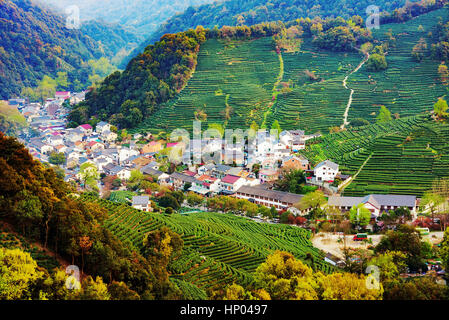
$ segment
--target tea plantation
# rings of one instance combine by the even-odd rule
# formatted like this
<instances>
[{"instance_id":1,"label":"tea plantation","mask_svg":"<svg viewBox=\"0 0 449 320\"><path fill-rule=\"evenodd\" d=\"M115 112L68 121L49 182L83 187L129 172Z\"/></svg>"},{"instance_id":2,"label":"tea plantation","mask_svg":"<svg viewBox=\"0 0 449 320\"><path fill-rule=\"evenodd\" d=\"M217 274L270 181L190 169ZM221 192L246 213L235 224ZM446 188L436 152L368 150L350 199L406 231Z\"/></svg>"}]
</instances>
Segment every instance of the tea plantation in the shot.
<instances>
[{"instance_id":1,"label":"tea plantation","mask_svg":"<svg viewBox=\"0 0 449 320\"><path fill-rule=\"evenodd\" d=\"M449 176L449 124L436 122L426 114L421 114L416 116L395 120L382 124L375 124L328 135L308 142L306 149L301 152L315 164L325 159L331 159L339 163L341 171L346 174L356 175L350 185L344 189L344 195L351 196L360 196L372 193L401 194L412 194L420 196L426 191L430 189L434 180Z\"/></svg>"},{"instance_id":2,"label":"tea plantation","mask_svg":"<svg viewBox=\"0 0 449 320\"><path fill-rule=\"evenodd\" d=\"M269 126L275 120L279 121L282 129L304 129L308 133L329 132L329 128L341 125L350 94L350 89L354 89L353 100L347 119L363 118L373 123L381 105L385 105L390 111L404 117L430 110L436 99L447 92L438 79L437 70L440 61L431 60L430 45L436 41L436 30L439 19L449 20L449 9L441 9L417 17L407 22L382 25L378 30L373 30L374 46L386 41L390 43L386 56L388 64L387 70L379 72L368 71L365 65L357 72L350 75L347 83L348 89L344 88L342 81L363 59L363 55L356 52L334 52L318 49L309 38L304 39L299 52L277 54L270 37L253 40L207 40L200 49L196 70L186 86L175 98L163 105L136 130L170 131L176 128L191 129L196 112L202 111L204 120L203 127L210 123L220 123L229 128L248 128L252 121ZM420 62L414 61L410 53L421 37L429 44L424 59Z\"/></svg>"},{"instance_id":3,"label":"tea plantation","mask_svg":"<svg viewBox=\"0 0 449 320\"><path fill-rule=\"evenodd\" d=\"M189 291L194 295L198 294L197 289L206 289L236 283L247 284L253 281L252 273L265 260L268 255L276 250L282 250L290 252L298 258L304 259L309 252L314 258L314 264L317 269L327 273L332 272L333 267L324 261L323 253L313 246L309 239L311 235L307 230L287 225L258 223L246 218L229 214L211 213L207 212L183 214L164 215L140 211L124 204L113 203L105 200L99 200L104 207L109 211L109 217L105 223L108 228L123 241L129 242L137 248L141 248L143 237L150 231L166 226L181 235L184 242L184 250L182 256L170 266L172 277L180 281L181 285L189 287ZM94 199L85 197L86 202ZM305 263L312 264L308 259Z\"/></svg>"}]
</instances>

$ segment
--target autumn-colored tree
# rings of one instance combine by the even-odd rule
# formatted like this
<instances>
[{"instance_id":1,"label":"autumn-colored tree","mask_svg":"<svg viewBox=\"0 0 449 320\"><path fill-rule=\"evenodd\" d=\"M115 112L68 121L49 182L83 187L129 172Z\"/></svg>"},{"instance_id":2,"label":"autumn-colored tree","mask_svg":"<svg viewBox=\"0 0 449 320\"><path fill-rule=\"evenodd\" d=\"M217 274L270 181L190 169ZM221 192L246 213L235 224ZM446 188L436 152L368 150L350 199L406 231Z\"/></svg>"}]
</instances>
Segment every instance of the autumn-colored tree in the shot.
<instances>
[{"instance_id":1,"label":"autumn-colored tree","mask_svg":"<svg viewBox=\"0 0 449 320\"><path fill-rule=\"evenodd\" d=\"M439 98L437 102L434 105L434 111L438 118L440 119L444 118L448 116L448 111L447 113L448 107L447 101L442 98Z\"/></svg>"},{"instance_id":2,"label":"autumn-colored tree","mask_svg":"<svg viewBox=\"0 0 449 320\"><path fill-rule=\"evenodd\" d=\"M322 278L321 287L321 299L326 300L382 300L383 288L380 283L372 283L370 287L367 284L367 279L364 275L360 275L349 273L334 273Z\"/></svg>"},{"instance_id":3,"label":"autumn-colored tree","mask_svg":"<svg viewBox=\"0 0 449 320\"><path fill-rule=\"evenodd\" d=\"M81 249L82 255L82 269L81 271L83 274L84 270L84 256L89 250L92 246L93 243L89 237L90 236L83 236L79 238L79 245Z\"/></svg>"},{"instance_id":4,"label":"autumn-colored tree","mask_svg":"<svg viewBox=\"0 0 449 320\"><path fill-rule=\"evenodd\" d=\"M447 65L443 62L439 65L438 69L438 73L440 77L440 82L441 80L442 84L446 86L449 85L449 71Z\"/></svg>"},{"instance_id":5,"label":"autumn-colored tree","mask_svg":"<svg viewBox=\"0 0 449 320\"><path fill-rule=\"evenodd\" d=\"M44 272L40 270L35 260L31 257L29 253L24 252L19 249L8 249L0 247L0 300L15 300L36 298L33 294L34 288L40 279L44 276Z\"/></svg>"}]
</instances>

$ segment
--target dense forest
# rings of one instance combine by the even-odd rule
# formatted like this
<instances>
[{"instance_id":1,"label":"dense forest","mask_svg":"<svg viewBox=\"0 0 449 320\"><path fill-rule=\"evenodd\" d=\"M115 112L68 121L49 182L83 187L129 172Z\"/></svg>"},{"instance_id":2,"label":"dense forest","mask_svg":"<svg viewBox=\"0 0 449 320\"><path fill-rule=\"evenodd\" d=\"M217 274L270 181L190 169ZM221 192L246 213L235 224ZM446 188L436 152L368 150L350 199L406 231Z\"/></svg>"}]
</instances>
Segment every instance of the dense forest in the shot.
<instances>
[{"instance_id":1,"label":"dense forest","mask_svg":"<svg viewBox=\"0 0 449 320\"><path fill-rule=\"evenodd\" d=\"M164 0L77 0L37 0L44 4L56 8L64 15L65 8L74 5L78 6L80 10L80 18L83 25L92 23L92 21L103 21L107 23L123 29L131 36L125 39L130 43L134 42L134 38L138 39L139 43L135 43L135 47L153 32L166 20L176 14L183 11L190 6L197 6L203 4L212 2L214 0L174 0L172 1ZM88 36L95 36L89 32Z\"/></svg>"},{"instance_id":2,"label":"dense forest","mask_svg":"<svg viewBox=\"0 0 449 320\"><path fill-rule=\"evenodd\" d=\"M84 61L100 58L103 54L102 50L94 40L86 36L78 30L70 30L65 27L65 22L62 17L56 16L29 0L0 0L0 7L0 98L5 99L20 93L21 89L26 86L33 86L46 75L55 75L57 71L69 71L72 79L87 80L89 70L83 67Z\"/></svg>"},{"instance_id":3,"label":"dense forest","mask_svg":"<svg viewBox=\"0 0 449 320\"><path fill-rule=\"evenodd\" d=\"M285 22L299 18L330 17L342 17L347 19L355 15L366 17L366 7L373 4L379 6L381 12L391 12L396 9L401 7L405 4L405 0L378 1L366 0L358 1L334 0L330 1L326 0L315 0L311 1L295 0L291 1L273 0L268 1L260 0L229 0L225 1L217 1L211 4L207 4L196 7L190 7L182 13L176 15L169 19L162 25L131 54L128 58L123 61L121 67L125 67L127 62L133 57L144 50L146 46L159 40L161 36L167 33L174 33L193 28L199 25L208 28L227 26L232 26L245 25L250 26L264 22L275 21L281 21Z\"/></svg>"},{"instance_id":4,"label":"dense forest","mask_svg":"<svg viewBox=\"0 0 449 320\"><path fill-rule=\"evenodd\" d=\"M90 21L82 22L80 31L90 37L94 40L98 42L104 56L110 60L112 64L117 65L141 42L139 36L129 31L121 25L117 24L108 23L102 20L88 20Z\"/></svg>"}]
</instances>

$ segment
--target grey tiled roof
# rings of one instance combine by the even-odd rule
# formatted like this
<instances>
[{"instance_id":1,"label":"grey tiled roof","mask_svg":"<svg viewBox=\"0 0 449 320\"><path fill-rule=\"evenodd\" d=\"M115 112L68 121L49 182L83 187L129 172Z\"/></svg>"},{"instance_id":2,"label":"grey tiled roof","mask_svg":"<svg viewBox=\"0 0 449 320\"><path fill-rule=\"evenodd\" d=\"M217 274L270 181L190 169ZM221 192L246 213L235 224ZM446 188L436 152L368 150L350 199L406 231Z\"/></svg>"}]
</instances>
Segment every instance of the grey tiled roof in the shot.
<instances>
[{"instance_id":1,"label":"grey tiled roof","mask_svg":"<svg viewBox=\"0 0 449 320\"><path fill-rule=\"evenodd\" d=\"M173 172L170 176L170 179L175 179L180 180L184 182L188 182L193 183L197 181L197 179L193 177L177 172Z\"/></svg>"},{"instance_id":2,"label":"grey tiled roof","mask_svg":"<svg viewBox=\"0 0 449 320\"><path fill-rule=\"evenodd\" d=\"M149 196L133 196L132 201L132 205L144 205L144 206L148 204L149 200Z\"/></svg>"},{"instance_id":3,"label":"grey tiled roof","mask_svg":"<svg viewBox=\"0 0 449 320\"><path fill-rule=\"evenodd\" d=\"M332 206L347 207L352 207L361 203L366 203L368 202L378 208L382 206L407 207L415 207L416 203L416 196L408 195L392 195L376 194L372 194L364 197L351 197L329 196L328 204Z\"/></svg>"},{"instance_id":4,"label":"grey tiled roof","mask_svg":"<svg viewBox=\"0 0 449 320\"><path fill-rule=\"evenodd\" d=\"M335 163L329 160L326 160L322 162L317 165L316 165L315 169L320 167L323 166L327 166L335 170L338 170L338 164Z\"/></svg>"},{"instance_id":5,"label":"grey tiled roof","mask_svg":"<svg viewBox=\"0 0 449 320\"><path fill-rule=\"evenodd\" d=\"M242 186L237 191L237 193L243 193L252 196L266 197L272 199L273 199L290 204L295 204L299 202L303 197L303 195L295 194L286 192L271 190L266 189L258 187Z\"/></svg>"}]
</instances>

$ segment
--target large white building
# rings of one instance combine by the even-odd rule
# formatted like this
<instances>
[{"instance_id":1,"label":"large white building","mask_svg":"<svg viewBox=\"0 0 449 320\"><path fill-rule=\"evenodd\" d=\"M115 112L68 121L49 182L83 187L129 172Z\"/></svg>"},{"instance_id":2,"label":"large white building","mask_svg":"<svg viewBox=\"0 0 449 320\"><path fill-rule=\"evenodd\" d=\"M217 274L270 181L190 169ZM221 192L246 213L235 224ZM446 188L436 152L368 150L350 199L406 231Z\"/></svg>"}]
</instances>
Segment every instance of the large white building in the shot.
<instances>
[{"instance_id":1,"label":"large white building","mask_svg":"<svg viewBox=\"0 0 449 320\"><path fill-rule=\"evenodd\" d=\"M338 174L339 168L338 164L335 163L329 160L326 160L322 162L315 166L314 170L314 174L316 178L317 181L334 181L336 175Z\"/></svg>"},{"instance_id":2,"label":"large white building","mask_svg":"<svg viewBox=\"0 0 449 320\"><path fill-rule=\"evenodd\" d=\"M413 216L415 216L417 211L417 200L416 196L408 195L394 195L373 194L363 197L330 196L328 200L328 205L332 207L336 207L343 211L349 211L354 206L356 206L362 203L371 213L373 218L376 218L384 212L387 212L402 207L408 208Z\"/></svg>"}]
</instances>

